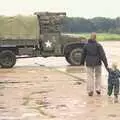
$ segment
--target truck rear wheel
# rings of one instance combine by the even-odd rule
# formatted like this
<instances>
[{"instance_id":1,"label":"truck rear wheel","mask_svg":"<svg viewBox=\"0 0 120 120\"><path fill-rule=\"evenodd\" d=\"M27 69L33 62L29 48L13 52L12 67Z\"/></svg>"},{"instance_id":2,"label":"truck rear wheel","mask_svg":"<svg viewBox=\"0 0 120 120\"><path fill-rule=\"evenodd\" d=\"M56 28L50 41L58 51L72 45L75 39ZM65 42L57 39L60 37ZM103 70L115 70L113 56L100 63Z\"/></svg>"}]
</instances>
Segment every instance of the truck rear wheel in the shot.
<instances>
[{"instance_id":1,"label":"truck rear wheel","mask_svg":"<svg viewBox=\"0 0 120 120\"><path fill-rule=\"evenodd\" d=\"M2 68L11 68L15 65L16 61L16 57L14 53L13 52L9 50L4 50L6 51L2 51L0 54L0 64Z\"/></svg>"},{"instance_id":2,"label":"truck rear wheel","mask_svg":"<svg viewBox=\"0 0 120 120\"><path fill-rule=\"evenodd\" d=\"M79 66L81 61L82 49L80 48L74 48L70 51L69 52L65 57L68 63L70 63L70 64L75 66Z\"/></svg>"}]
</instances>

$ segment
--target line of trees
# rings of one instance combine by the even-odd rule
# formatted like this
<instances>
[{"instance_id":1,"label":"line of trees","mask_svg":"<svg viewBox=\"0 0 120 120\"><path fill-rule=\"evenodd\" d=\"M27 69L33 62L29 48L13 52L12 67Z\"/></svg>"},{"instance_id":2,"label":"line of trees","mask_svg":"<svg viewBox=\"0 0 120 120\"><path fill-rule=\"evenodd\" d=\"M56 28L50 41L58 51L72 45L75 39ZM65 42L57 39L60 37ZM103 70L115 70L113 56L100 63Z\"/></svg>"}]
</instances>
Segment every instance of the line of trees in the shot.
<instances>
[{"instance_id":1,"label":"line of trees","mask_svg":"<svg viewBox=\"0 0 120 120\"><path fill-rule=\"evenodd\" d=\"M95 31L97 32L114 33L119 34L120 32L120 17L118 17L115 19L108 18L102 17L97 17L95 18L90 19L80 18L67 18L65 19L65 23L63 27L63 31L66 32L76 32L74 33L79 32L77 33L82 32L82 33L85 32L91 32Z\"/></svg>"},{"instance_id":2,"label":"line of trees","mask_svg":"<svg viewBox=\"0 0 120 120\"><path fill-rule=\"evenodd\" d=\"M92 32L113 33L120 34L120 17L118 17L114 19L102 17L98 17L90 19L81 18L77 17L69 17L65 18L63 27L62 28L62 32L71 33L81 33ZM28 37L35 36L36 36L37 29L36 18L35 16L25 16L17 15L19 16L11 17L0 16L0 36L12 35L23 35Z\"/></svg>"}]
</instances>

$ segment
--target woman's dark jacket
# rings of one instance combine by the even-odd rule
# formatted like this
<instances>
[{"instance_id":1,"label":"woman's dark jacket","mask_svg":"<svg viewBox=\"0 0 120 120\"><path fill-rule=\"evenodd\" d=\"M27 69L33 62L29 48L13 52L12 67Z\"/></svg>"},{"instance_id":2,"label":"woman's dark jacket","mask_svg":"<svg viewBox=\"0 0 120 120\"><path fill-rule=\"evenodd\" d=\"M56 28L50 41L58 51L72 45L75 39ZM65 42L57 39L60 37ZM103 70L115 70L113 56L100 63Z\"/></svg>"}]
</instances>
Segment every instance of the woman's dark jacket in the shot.
<instances>
[{"instance_id":1,"label":"woman's dark jacket","mask_svg":"<svg viewBox=\"0 0 120 120\"><path fill-rule=\"evenodd\" d=\"M94 40L89 39L87 44L85 44L82 55L81 62L81 66L82 64L83 66L86 61L86 66L92 66L90 67L98 66L102 64L102 60L106 68L108 67L108 64L106 56L103 48L102 45L101 45Z\"/></svg>"}]
</instances>

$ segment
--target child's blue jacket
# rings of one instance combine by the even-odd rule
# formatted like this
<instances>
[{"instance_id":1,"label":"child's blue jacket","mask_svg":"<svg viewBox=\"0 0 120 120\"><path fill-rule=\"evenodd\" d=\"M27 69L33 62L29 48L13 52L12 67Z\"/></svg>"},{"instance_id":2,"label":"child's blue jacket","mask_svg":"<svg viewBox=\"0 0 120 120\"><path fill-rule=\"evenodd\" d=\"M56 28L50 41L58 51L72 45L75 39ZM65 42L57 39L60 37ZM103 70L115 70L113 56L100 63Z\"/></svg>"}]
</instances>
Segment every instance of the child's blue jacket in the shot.
<instances>
[{"instance_id":1,"label":"child's blue jacket","mask_svg":"<svg viewBox=\"0 0 120 120\"><path fill-rule=\"evenodd\" d=\"M118 69L114 70L113 70L109 68L108 71L109 75L108 76L108 84L119 84L120 72Z\"/></svg>"}]
</instances>

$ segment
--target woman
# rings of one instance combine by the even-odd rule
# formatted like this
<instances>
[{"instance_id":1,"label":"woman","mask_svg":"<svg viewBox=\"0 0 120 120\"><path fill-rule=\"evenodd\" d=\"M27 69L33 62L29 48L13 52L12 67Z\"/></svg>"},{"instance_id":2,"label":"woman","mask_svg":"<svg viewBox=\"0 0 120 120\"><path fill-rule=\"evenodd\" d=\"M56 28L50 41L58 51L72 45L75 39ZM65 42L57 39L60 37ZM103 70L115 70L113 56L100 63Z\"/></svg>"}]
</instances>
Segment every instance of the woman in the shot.
<instances>
[{"instance_id":1,"label":"woman","mask_svg":"<svg viewBox=\"0 0 120 120\"><path fill-rule=\"evenodd\" d=\"M81 66L82 64L83 66L86 61L87 71L87 88L88 94L89 96L93 96L94 90L94 85L95 87L96 92L99 96L101 93L101 70L102 60L107 70L108 68L108 64L106 56L103 48L101 44L99 44L96 40L96 33L92 33L91 36L91 37L88 41L88 43L84 46L81 62Z\"/></svg>"}]
</instances>

